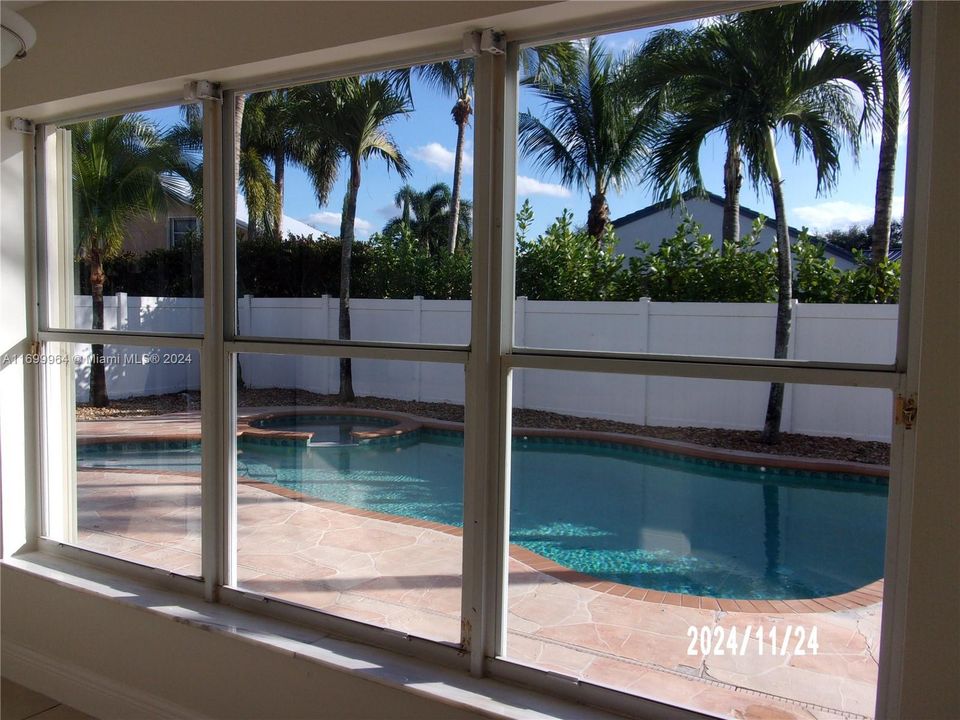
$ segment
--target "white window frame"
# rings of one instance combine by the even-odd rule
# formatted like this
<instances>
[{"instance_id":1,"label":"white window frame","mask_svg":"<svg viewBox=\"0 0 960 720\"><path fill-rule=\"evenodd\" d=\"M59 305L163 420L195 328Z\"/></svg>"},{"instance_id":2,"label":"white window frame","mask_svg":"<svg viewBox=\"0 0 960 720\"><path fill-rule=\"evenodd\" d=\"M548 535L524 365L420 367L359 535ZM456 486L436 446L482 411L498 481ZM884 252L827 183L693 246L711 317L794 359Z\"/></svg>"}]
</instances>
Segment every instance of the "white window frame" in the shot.
<instances>
[{"instance_id":1,"label":"white window frame","mask_svg":"<svg viewBox=\"0 0 960 720\"><path fill-rule=\"evenodd\" d=\"M192 232L196 232L199 227L198 218L195 216L168 216L168 247L173 248L180 244L181 240ZM176 222L185 220L193 220L193 227L184 233L178 233L182 236L180 241L177 239Z\"/></svg>"},{"instance_id":2,"label":"white window frame","mask_svg":"<svg viewBox=\"0 0 960 720\"><path fill-rule=\"evenodd\" d=\"M221 101L205 99L203 115L205 212L203 220L204 254L204 332L200 334L157 334L51 328L45 292L39 293L38 341L47 342L98 343L200 349L202 368L202 579L182 577L46 538L43 520L38 543L42 550L142 577L177 590L252 611L318 627L371 644L469 670L473 674L524 683L559 696L631 714L648 713L652 717L698 718L696 713L582 681L575 682L505 659L510 443L511 375L514 369L562 370L883 388L905 395L918 391L919 330L909 319L919 317L923 302L923 270L929 239L925 233L930 206L920 171L933 167L934 149L919 136L929 130L936 102L930 81L933 58L921 52L922 39L935 36L936 13L915 5L905 232L912 240L905 246L896 361L892 364L857 364L726 357L675 356L534 349L514 346L514 235L517 120L517 61L520 43L533 44L684 19L685 9L670 17L645 18L639 9L635 21L590 28L580 25L511 39L506 56L482 55L477 58L474 191L475 225L470 346L411 345L348 341L237 337L236 324L234 171L232 158L234 94L450 58L454 53L406 56L389 61L319 69L307 77L272 78L269 83L226 86ZM235 379L237 354L257 352L464 364L466 384L462 645L453 647L248 593L235 586ZM913 469L903 458L914 439L895 425L892 444L878 718L898 708L902 667L897 654L905 633L905 581L901 570L909 554L910 497L913 491ZM42 126L38 126L36 212L40 288L49 287L46 262L57 241L44 195L52 179ZM136 107L110 108L111 113L161 107L181 101L170 96ZM40 463L41 498L54 470Z\"/></svg>"}]
</instances>

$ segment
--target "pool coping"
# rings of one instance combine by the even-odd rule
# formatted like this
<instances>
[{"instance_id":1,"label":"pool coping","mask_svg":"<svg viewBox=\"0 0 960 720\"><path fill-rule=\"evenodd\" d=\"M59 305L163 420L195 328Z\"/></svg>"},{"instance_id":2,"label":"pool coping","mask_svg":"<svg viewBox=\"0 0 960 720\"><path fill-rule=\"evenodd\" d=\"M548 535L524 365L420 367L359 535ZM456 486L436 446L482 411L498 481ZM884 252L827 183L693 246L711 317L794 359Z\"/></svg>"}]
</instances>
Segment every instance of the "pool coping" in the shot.
<instances>
[{"instance_id":1,"label":"pool coping","mask_svg":"<svg viewBox=\"0 0 960 720\"><path fill-rule=\"evenodd\" d=\"M512 433L514 437L534 437L576 439L600 442L610 442L673 453L680 455L735 464L794 469L809 471L845 473L882 478L889 476L889 467L884 465L753 452L711 447L688 442L604 431L514 427ZM416 416L392 411L372 410L321 406L259 414L237 420L238 437L243 436L298 440L311 435L303 432L270 430L254 427L249 423L260 420L315 414L353 416L368 416L383 419L397 419L396 425L362 433L362 439L373 440L398 437L422 429L434 429L463 433L463 423Z\"/></svg>"},{"instance_id":2,"label":"pool coping","mask_svg":"<svg viewBox=\"0 0 960 720\"><path fill-rule=\"evenodd\" d=\"M857 589L834 596L785 600L727 599L647 589L604 580L566 567L514 543L509 543L509 556L534 570L571 584L598 592L665 606L677 606L725 612L798 614L846 611L869 606L882 601L884 580L879 579ZM837 472L888 478L890 468L880 465L720 449L685 442L599 431L534 428L513 428L513 436L556 437L620 443L723 462L823 472ZM309 414L366 416L398 420L397 424L365 433L371 435L370 440L399 437L422 428L463 432L463 423L419 417L398 412L348 408L306 406L298 409L253 414L237 420L237 435L294 441L309 439L313 434L293 431L276 431L252 427L250 423L258 420ZM439 523L353 507L305 495L294 490L244 476L238 476L238 482L296 501L354 516L434 530L451 536L462 537L462 528ZM116 443L157 442L157 435L116 434L77 436L77 443L84 445ZM174 433L161 436L166 441L195 441L200 439L200 433ZM193 476L200 474L181 471L151 470L152 473ZM144 472L121 468L102 468L107 472Z\"/></svg>"}]
</instances>

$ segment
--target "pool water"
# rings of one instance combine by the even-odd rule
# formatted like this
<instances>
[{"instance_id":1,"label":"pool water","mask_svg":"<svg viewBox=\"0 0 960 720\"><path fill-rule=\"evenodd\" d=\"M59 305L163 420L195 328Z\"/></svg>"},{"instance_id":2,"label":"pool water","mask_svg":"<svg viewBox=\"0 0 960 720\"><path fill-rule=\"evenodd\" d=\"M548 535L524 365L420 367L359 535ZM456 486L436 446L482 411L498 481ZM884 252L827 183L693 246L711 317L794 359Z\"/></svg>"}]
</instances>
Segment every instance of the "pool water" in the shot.
<instances>
[{"instance_id":1,"label":"pool water","mask_svg":"<svg viewBox=\"0 0 960 720\"><path fill-rule=\"evenodd\" d=\"M560 439L516 438L513 445L511 489L510 540L561 565L603 579L650 589L723 598L784 599L829 596L855 589L882 577L886 515L886 486L869 477L767 469L695 459L611 443L594 443ZM281 447L241 442L237 468L241 475L349 506L458 526L463 522L463 435L421 429L400 442L327 447ZM199 468L199 447L104 450L93 447L78 447L80 467Z\"/></svg>"}]
</instances>

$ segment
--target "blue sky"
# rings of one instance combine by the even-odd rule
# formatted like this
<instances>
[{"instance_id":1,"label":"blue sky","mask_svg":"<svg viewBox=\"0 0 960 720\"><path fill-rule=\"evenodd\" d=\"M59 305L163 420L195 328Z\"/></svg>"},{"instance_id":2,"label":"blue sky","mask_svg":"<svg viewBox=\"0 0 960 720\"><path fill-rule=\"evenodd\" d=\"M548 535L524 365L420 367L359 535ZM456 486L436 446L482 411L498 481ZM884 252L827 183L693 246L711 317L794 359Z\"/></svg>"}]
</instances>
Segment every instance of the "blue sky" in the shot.
<instances>
[{"instance_id":1,"label":"blue sky","mask_svg":"<svg viewBox=\"0 0 960 720\"><path fill-rule=\"evenodd\" d=\"M817 196L815 169L808 156L795 161L792 147L785 137L777 144L784 179L789 224L821 231L872 221L878 147L870 139L862 144L859 163L845 149L838 185L828 194ZM414 110L387 127L413 168L410 184L420 191L437 182L452 183L453 157L457 131L449 113L455 99L439 94L414 78L413 84ZM557 177L537 172L529 159L519 157L517 207L528 197L535 211L534 234L539 233L567 207L573 212L576 224L585 223L589 200L585 192L562 187ZM358 203L356 234L359 240L367 238L399 213L392 200L403 181L381 161L371 160L364 169ZM283 213L329 234L338 234L346 177L342 172L328 204L319 208L304 171L288 165ZM722 195L722 169L726 147L721 135L710 138L700 153L706 189ZM648 187L635 185L621 194L611 193L608 200L613 219L655 203L655 193ZM652 30L640 30L604 36L606 48L619 53L641 44ZM772 202L765 188L754 189L745 179L741 200L743 205L773 216ZM903 122L897 162L894 216L902 215L906 136ZM463 193L468 199L472 192L472 123L467 135ZM519 108L539 114L542 103L534 91L521 87ZM163 127L178 121L179 116L174 108L150 113ZM859 38L850 39L860 45Z\"/></svg>"}]
</instances>

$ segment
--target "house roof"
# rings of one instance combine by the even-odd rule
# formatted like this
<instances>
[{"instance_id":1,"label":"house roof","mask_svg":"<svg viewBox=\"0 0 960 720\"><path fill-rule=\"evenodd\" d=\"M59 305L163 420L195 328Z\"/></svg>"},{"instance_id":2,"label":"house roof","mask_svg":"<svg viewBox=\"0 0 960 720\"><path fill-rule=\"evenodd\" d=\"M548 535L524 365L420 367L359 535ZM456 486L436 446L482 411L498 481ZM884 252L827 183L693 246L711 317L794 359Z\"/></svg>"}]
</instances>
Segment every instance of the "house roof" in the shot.
<instances>
[{"instance_id":1,"label":"house roof","mask_svg":"<svg viewBox=\"0 0 960 720\"><path fill-rule=\"evenodd\" d=\"M290 234L301 236L313 235L317 239L329 237L331 235L288 216L283 215L281 219L281 230L284 238ZM245 229L247 226L247 209L244 197L238 193L236 200L236 209L237 223L238 227Z\"/></svg>"},{"instance_id":2,"label":"house roof","mask_svg":"<svg viewBox=\"0 0 960 720\"><path fill-rule=\"evenodd\" d=\"M676 201L672 199L666 199L612 221L612 225L615 229L660 212L664 210L668 210L675 206ZM846 249L824 240L816 236L810 235L809 241L822 245L826 252L854 263L854 255ZM689 189L680 196L684 202L693 199L703 199L721 207L724 207L724 197L708 191L699 192L694 189ZM745 206L740 205L740 214L752 220L759 218L761 213ZM766 216L763 224L772 230L776 230L776 221ZM788 225L788 231L791 237L799 237L801 230Z\"/></svg>"}]
</instances>

